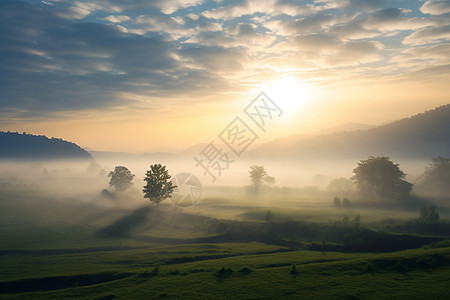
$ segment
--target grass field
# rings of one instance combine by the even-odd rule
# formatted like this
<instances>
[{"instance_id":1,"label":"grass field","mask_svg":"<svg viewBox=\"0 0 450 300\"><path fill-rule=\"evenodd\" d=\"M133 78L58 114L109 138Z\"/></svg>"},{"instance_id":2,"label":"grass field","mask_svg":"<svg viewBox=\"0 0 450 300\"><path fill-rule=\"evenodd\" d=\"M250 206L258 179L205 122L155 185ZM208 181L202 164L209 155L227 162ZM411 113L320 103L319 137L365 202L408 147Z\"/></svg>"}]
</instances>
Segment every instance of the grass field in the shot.
<instances>
[{"instance_id":1,"label":"grass field","mask_svg":"<svg viewBox=\"0 0 450 300\"><path fill-rule=\"evenodd\" d=\"M344 247L338 237L333 238L330 234L375 234L378 239L381 233L338 223L345 215L351 220L357 215L361 215L362 227L382 228L383 220L396 217L399 222L414 217L414 212L404 212L368 210L334 210L320 203L316 206L306 203L290 202L281 207L267 201L259 203L239 201L233 198L207 199L191 210L180 210L166 205L157 210L149 206L128 207L100 204L96 199L53 197L32 189L17 190L9 188L0 190L0 241L0 299L7 299L278 299L450 299L450 244L446 235L425 235L435 242L415 249L392 252L323 251L329 247ZM264 222L264 214L269 208L274 214L273 224ZM293 232L283 233L290 225L296 228ZM396 241L396 235L381 236ZM312 233L298 232L308 227ZM319 238L328 234L329 242ZM323 250L310 251L313 245ZM258 235L261 230L272 236Z\"/></svg>"}]
</instances>

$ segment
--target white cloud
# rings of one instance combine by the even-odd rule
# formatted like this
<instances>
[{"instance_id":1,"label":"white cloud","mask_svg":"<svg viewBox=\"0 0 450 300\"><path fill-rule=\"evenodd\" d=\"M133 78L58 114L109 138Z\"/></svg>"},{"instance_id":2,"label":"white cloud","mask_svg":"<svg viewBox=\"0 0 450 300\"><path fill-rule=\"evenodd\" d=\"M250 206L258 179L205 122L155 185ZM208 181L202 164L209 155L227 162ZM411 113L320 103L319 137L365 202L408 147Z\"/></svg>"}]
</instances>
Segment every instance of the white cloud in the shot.
<instances>
[{"instance_id":1,"label":"white cloud","mask_svg":"<svg viewBox=\"0 0 450 300\"><path fill-rule=\"evenodd\" d=\"M247 0L243 2L235 5L224 6L207 11L204 11L201 15L207 18L229 20L240 17L257 13L264 13L265 15L276 16L284 14L291 16L303 15L307 15L335 7L327 4L323 5L314 5L310 4L302 5L296 5L291 3L274 0L260 1L262 0Z\"/></svg>"},{"instance_id":2,"label":"white cloud","mask_svg":"<svg viewBox=\"0 0 450 300\"><path fill-rule=\"evenodd\" d=\"M125 22L130 20L130 17L125 15L121 15L113 16L115 15L111 15L104 18L103 19L113 23L118 23Z\"/></svg>"},{"instance_id":3,"label":"white cloud","mask_svg":"<svg viewBox=\"0 0 450 300\"><path fill-rule=\"evenodd\" d=\"M248 58L244 50L236 49L227 49L215 46L209 47L188 47L179 51L178 52L182 62L194 68L201 69L210 72L213 70L220 73L232 73L242 71L244 67L243 66Z\"/></svg>"},{"instance_id":4,"label":"white cloud","mask_svg":"<svg viewBox=\"0 0 450 300\"><path fill-rule=\"evenodd\" d=\"M72 6L68 7L69 8L60 9L56 11L56 15L62 18L67 19L82 19L89 15L93 12L97 10L101 9L101 6L95 3L91 2L85 2L75 1Z\"/></svg>"},{"instance_id":5,"label":"white cloud","mask_svg":"<svg viewBox=\"0 0 450 300\"><path fill-rule=\"evenodd\" d=\"M156 6L159 7L164 14L171 14L181 9L189 7L194 6L200 5L204 1L202 0L162 0L158 2L157 2Z\"/></svg>"},{"instance_id":6,"label":"white cloud","mask_svg":"<svg viewBox=\"0 0 450 300\"><path fill-rule=\"evenodd\" d=\"M416 69L434 66L447 65L450 60L450 44L439 44L441 45L423 46L410 48L403 50L397 55L392 58L391 61L393 63L398 67L403 68Z\"/></svg>"},{"instance_id":7,"label":"white cloud","mask_svg":"<svg viewBox=\"0 0 450 300\"><path fill-rule=\"evenodd\" d=\"M308 35L296 36L278 44L274 48L274 52L289 53L296 53L296 55L302 54L304 61L315 64L317 68L344 66L353 66L365 63L379 61L382 57L378 52L384 47L380 42L363 40L351 41L342 41L336 37L326 34L310 34Z\"/></svg>"},{"instance_id":8,"label":"white cloud","mask_svg":"<svg viewBox=\"0 0 450 300\"><path fill-rule=\"evenodd\" d=\"M218 23L214 23L208 22L207 23L201 24L196 27L199 31L208 31L213 32L222 31L223 29L222 25Z\"/></svg>"},{"instance_id":9,"label":"white cloud","mask_svg":"<svg viewBox=\"0 0 450 300\"><path fill-rule=\"evenodd\" d=\"M173 17L166 15L159 15L153 16L145 15L141 15L136 18L135 23L141 26L140 30L144 30L146 32L164 32L170 34L175 39L188 35L188 36L192 35L197 31L193 28L184 27L185 21L182 17Z\"/></svg>"},{"instance_id":10,"label":"white cloud","mask_svg":"<svg viewBox=\"0 0 450 300\"><path fill-rule=\"evenodd\" d=\"M431 20L427 18L408 17L406 16L410 11L405 9L399 8L388 8L379 10L367 19L363 24L364 27L371 30L385 31L408 30L413 30L426 27L434 24L435 23Z\"/></svg>"},{"instance_id":11,"label":"white cloud","mask_svg":"<svg viewBox=\"0 0 450 300\"><path fill-rule=\"evenodd\" d=\"M241 47L257 51L260 51L274 42L276 38L271 32L258 32L257 25L250 23L240 23L233 26L226 28L221 31L212 32L212 31L199 33L198 35L193 36L186 41L188 43L193 43L211 46L234 47Z\"/></svg>"},{"instance_id":12,"label":"white cloud","mask_svg":"<svg viewBox=\"0 0 450 300\"><path fill-rule=\"evenodd\" d=\"M445 14L450 12L450 0L427 0L422 6L420 9L422 13L427 14L436 15L440 15Z\"/></svg>"},{"instance_id":13,"label":"white cloud","mask_svg":"<svg viewBox=\"0 0 450 300\"><path fill-rule=\"evenodd\" d=\"M440 40L445 40L450 41L450 25L446 26L438 27L428 27L418 31L413 32L412 34L406 37L403 41L404 44L415 45L421 45L436 42Z\"/></svg>"}]
</instances>

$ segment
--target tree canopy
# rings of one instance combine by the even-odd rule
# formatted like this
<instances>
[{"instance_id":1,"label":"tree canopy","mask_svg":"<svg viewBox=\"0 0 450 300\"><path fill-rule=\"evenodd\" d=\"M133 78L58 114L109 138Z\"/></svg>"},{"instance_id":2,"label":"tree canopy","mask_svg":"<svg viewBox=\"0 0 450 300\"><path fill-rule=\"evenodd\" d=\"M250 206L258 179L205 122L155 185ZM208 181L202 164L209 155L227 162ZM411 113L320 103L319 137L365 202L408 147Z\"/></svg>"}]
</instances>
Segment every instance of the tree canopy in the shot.
<instances>
[{"instance_id":1,"label":"tree canopy","mask_svg":"<svg viewBox=\"0 0 450 300\"><path fill-rule=\"evenodd\" d=\"M258 195L261 186L264 182L267 183L273 183L275 182L275 178L271 176L269 176L267 172L263 166L260 166L254 165L250 167L250 172L249 170L250 177L254 191L255 195Z\"/></svg>"},{"instance_id":2,"label":"tree canopy","mask_svg":"<svg viewBox=\"0 0 450 300\"><path fill-rule=\"evenodd\" d=\"M420 179L420 185L426 192L430 192L434 194L450 195L450 159L443 157L435 157L426 169L424 173Z\"/></svg>"},{"instance_id":3,"label":"tree canopy","mask_svg":"<svg viewBox=\"0 0 450 300\"><path fill-rule=\"evenodd\" d=\"M147 171L144 180L146 184L143 189L144 198L148 198L158 206L164 200L172 197L173 190L177 187L170 180L171 176L166 169L166 166L162 166L161 164L154 164L150 166L150 170Z\"/></svg>"},{"instance_id":4,"label":"tree canopy","mask_svg":"<svg viewBox=\"0 0 450 300\"><path fill-rule=\"evenodd\" d=\"M430 223L435 223L439 221L440 217L440 216L435 205L429 205L431 206L426 206L421 208L419 212L420 218L422 221Z\"/></svg>"},{"instance_id":5,"label":"tree canopy","mask_svg":"<svg viewBox=\"0 0 450 300\"><path fill-rule=\"evenodd\" d=\"M123 192L128 189L133 185L132 181L135 176L129 169L123 166L116 166L115 169L108 174L108 177L111 177L109 184L111 187L115 188L115 190L119 192Z\"/></svg>"},{"instance_id":6,"label":"tree canopy","mask_svg":"<svg viewBox=\"0 0 450 300\"><path fill-rule=\"evenodd\" d=\"M400 170L399 165L394 163L387 157L375 157L371 156L366 160L361 160L353 171L355 175L351 178L356 184L360 192L365 196L374 196L386 199L394 199L404 198L408 196L412 188L412 184L404 180L406 174Z\"/></svg>"}]
</instances>

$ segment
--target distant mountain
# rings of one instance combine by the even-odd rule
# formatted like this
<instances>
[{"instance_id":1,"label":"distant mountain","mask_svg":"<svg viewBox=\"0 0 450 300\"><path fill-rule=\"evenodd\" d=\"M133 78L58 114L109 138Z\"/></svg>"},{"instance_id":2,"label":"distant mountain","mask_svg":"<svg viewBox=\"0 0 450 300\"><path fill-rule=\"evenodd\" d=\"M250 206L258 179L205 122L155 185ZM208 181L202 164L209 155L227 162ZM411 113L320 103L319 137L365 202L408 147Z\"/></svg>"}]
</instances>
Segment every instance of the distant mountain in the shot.
<instances>
[{"instance_id":1,"label":"distant mountain","mask_svg":"<svg viewBox=\"0 0 450 300\"><path fill-rule=\"evenodd\" d=\"M331 134L343 132L348 132L352 131L365 130L371 129L377 127L376 125L353 123L349 122L351 123L346 123L332 127L321 130L315 132L314 131L312 135L318 135Z\"/></svg>"},{"instance_id":2,"label":"distant mountain","mask_svg":"<svg viewBox=\"0 0 450 300\"><path fill-rule=\"evenodd\" d=\"M139 156L136 154L125 152L119 152L101 151L89 150L89 152L93 157L96 160L109 160L113 159L126 160L132 160L137 158Z\"/></svg>"},{"instance_id":3,"label":"distant mountain","mask_svg":"<svg viewBox=\"0 0 450 300\"><path fill-rule=\"evenodd\" d=\"M450 104L420 114L371 129L314 136L293 136L280 139L264 144L249 153L247 157L289 159L361 159L371 155L379 155L412 159L429 159L435 156L441 156L450 157Z\"/></svg>"},{"instance_id":4,"label":"distant mountain","mask_svg":"<svg viewBox=\"0 0 450 300\"><path fill-rule=\"evenodd\" d=\"M93 157L85 150L76 144L57 138L50 138L40 135L40 136L24 133L21 134L16 132L0 132L0 159L24 159L28 160L41 159L85 159L89 160Z\"/></svg>"}]
</instances>

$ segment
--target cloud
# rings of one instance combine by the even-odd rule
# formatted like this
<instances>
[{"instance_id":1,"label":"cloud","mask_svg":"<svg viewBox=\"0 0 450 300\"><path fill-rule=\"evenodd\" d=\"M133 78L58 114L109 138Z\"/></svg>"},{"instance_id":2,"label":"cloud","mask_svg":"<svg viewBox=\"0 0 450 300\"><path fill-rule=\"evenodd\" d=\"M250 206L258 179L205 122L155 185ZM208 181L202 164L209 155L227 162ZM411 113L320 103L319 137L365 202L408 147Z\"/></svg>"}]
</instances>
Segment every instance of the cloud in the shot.
<instances>
[{"instance_id":1,"label":"cloud","mask_svg":"<svg viewBox=\"0 0 450 300\"><path fill-rule=\"evenodd\" d=\"M425 14L438 15L440 15L445 14L450 12L450 1L448 0L427 0L422 6L420 9L421 12Z\"/></svg>"},{"instance_id":2,"label":"cloud","mask_svg":"<svg viewBox=\"0 0 450 300\"><path fill-rule=\"evenodd\" d=\"M307 35L296 36L289 39L276 45L276 49L283 52L290 53L302 54L303 59L319 68L324 68L348 66L353 66L365 63L379 61L381 57L378 52L383 48L381 43L374 41L366 41L362 40L354 41L342 41L336 37L326 34L311 34Z\"/></svg>"},{"instance_id":3,"label":"cloud","mask_svg":"<svg viewBox=\"0 0 450 300\"><path fill-rule=\"evenodd\" d=\"M2 47L0 51L0 77L2 89L0 89L0 111L7 112L10 116L13 112L19 116L28 117L55 112L92 109L101 109L132 105L136 100L121 96L128 93L140 94L149 97L167 97L190 92L198 94L211 92L200 87L207 85L220 89L226 87L226 80L208 70L191 70L186 68L178 61L176 53L177 46L162 36L157 34L142 36L121 32L115 25L81 22L72 23L71 21L25 3L4 3L0 3L0 26L2 33ZM214 66L211 54L204 65ZM232 62L231 57L226 63Z\"/></svg>"},{"instance_id":4,"label":"cloud","mask_svg":"<svg viewBox=\"0 0 450 300\"><path fill-rule=\"evenodd\" d=\"M94 2L87 2L75 1L72 6L57 9L55 12L57 16L66 19L82 19L89 15L93 12L100 9L102 7Z\"/></svg>"},{"instance_id":5,"label":"cloud","mask_svg":"<svg viewBox=\"0 0 450 300\"><path fill-rule=\"evenodd\" d=\"M199 25L195 28L202 32L204 31L215 32L222 31L223 29L222 25L218 23L212 22L208 22Z\"/></svg>"},{"instance_id":6,"label":"cloud","mask_svg":"<svg viewBox=\"0 0 450 300\"><path fill-rule=\"evenodd\" d=\"M235 47L243 47L248 49L261 50L261 48L267 47L273 43L277 38L270 32L264 32L264 30L259 30L257 25L250 23L239 23L233 26L230 26L221 31L210 32L201 32L193 36L186 41L186 43L191 43L210 46Z\"/></svg>"},{"instance_id":7,"label":"cloud","mask_svg":"<svg viewBox=\"0 0 450 300\"><path fill-rule=\"evenodd\" d=\"M183 59L183 63L189 64L190 68L209 70L214 70L221 73L221 72L230 73L230 75L235 72L242 71L244 67L243 65L247 59L245 52L238 49L226 49L222 47L213 46L209 47L200 47L192 45L186 45L184 48L177 52Z\"/></svg>"},{"instance_id":8,"label":"cloud","mask_svg":"<svg viewBox=\"0 0 450 300\"><path fill-rule=\"evenodd\" d=\"M332 27L328 30L328 34L335 36L341 40L354 39L366 39L375 37L379 35L378 30L365 28L364 23L360 20L351 20L351 21L336 25Z\"/></svg>"},{"instance_id":9,"label":"cloud","mask_svg":"<svg viewBox=\"0 0 450 300\"><path fill-rule=\"evenodd\" d=\"M113 23L119 23L126 22L130 20L130 16L120 15L113 16L115 15L111 15L104 18L103 19Z\"/></svg>"},{"instance_id":10,"label":"cloud","mask_svg":"<svg viewBox=\"0 0 450 300\"><path fill-rule=\"evenodd\" d=\"M163 13L167 14L171 14L177 11L182 8L185 8L199 5L203 3L203 0L162 0L157 2L156 6L160 8Z\"/></svg>"},{"instance_id":11,"label":"cloud","mask_svg":"<svg viewBox=\"0 0 450 300\"><path fill-rule=\"evenodd\" d=\"M285 22L280 20L269 22L264 25L269 28L282 35L291 35L303 33L308 33L317 32L322 30L326 27L328 27L338 23L340 18L337 16L329 14L326 15L322 14L318 14L316 15L308 16L304 18L298 19L289 22Z\"/></svg>"},{"instance_id":12,"label":"cloud","mask_svg":"<svg viewBox=\"0 0 450 300\"><path fill-rule=\"evenodd\" d=\"M244 0L222 1L186 0L96 0L25 2L5 0L0 2L0 110L10 116L13 112L26 116L69 110L97 110L140 105L151 107L158 97L167 99L167 103L186 94L197 96L218 93L230 87L230 82L234 83L232 92L244 86L243 81L255 82L266 76L279 76L282 72L297 73L307 71L313 80L332 70L333 76L371 72L379 74L409 72L432 65L437 67L448 63L449 24L446 12L448 1L428 1L332 0L295 1L287 0Z\"/></svg>"},{"instance_id":13,"label":"cloud","mask_svg":"<svg viewBox=\"0 0 450 300\"><path fill-rule=\"evenodd\" d=\"M411 48L406 49L402 51L397 55L391 59L391 62L395 63L397 67L418 69L432 66L436 66L448 64L450 61L450 44L441 44L439 45L423 46Z\"/></svg>"},{"instance_id":14,"label":"cloud","mask_svg":"<svg viewBox=\"0 0 450 300\"><path fill-rule=\"evenodd\" d=\"M202 14L204 17L212 19L219 19L228 20L232 19L246 15L251 15L257 12L262 12L266 10L276 2L274 0L264 1L251 0L247 0L234 5L218 7L220 8L215 8L209 11L204 11Z\"/></svg>"},{"instance_id":15,"label":"cloud","mask_svg":"<svg viewBox=\"0 0 450 300\"><path fill-rule=\"evenodd\" d=\"M365 11L379 9L385 1L381 0L349 0L347 4L347 8L349 8L352 10L367 10Z\"/></svg>"},{"instance_id":16,"label":"cloud","mask_svg":"<svg viewBox=\"0 0 450 300\"><path fill-rule=\"evenodd\" d=\"M170 15L178 11L178 10L202 4L204 0L135 0L131 1L117 0L88 0L84 1L80 0L81 1L70 1L58 3L51 2L46 3L57 7L56 12L59 17L69 19L82 19L96 11L119 13L126 11L132 11L159 12Z\"/></svg>"},{"instance_id":17,"label":"cloud","mask_svg":"<svg viewBox=\"0 0 450 300\"><path fill-rule=\"evenodd\" d=\"M314 14L315 13L341 7L341 1L314 1L314 4L307 4L301 5L295 4L289 1L275 0L259 1L261 0L245 0L237 3L226 6L223 6L202 12L202 16L212 19L217 19L228 20L258 13L262 13L266 15L276 16L283 15L293 16Z\"/></svg>"},{"instance_id":18,"label":"cloud","mask_svg":"<svg viewBox=\"0 0 450 300\"><path fill-rule=\"evenodd\" d=\"M433 21L426 18L409 17L405 16L411 11L406 9L400 8L384 8L386 9L381 9L373 13L363 24L364 27L371 30L385 31L404 30L412 30L429 26L434 24Z\"/></svg>"},{"instance_id":19,"label":"cloud","mask_svg":"<svg viewBox=\"0 0 450 300\"><path fill-rule=\"evenodd\" d=\"M323 4L323 9L341 9L345 8L350 11L355 11L362 10L369 11L380 8L384 0L314 0L314 3L319 4Z\"/></svg>"},{"instance_id":20,"label":"cloud","mask_svg":"<svg viewBox=\"0 0 450 300\"><path fill-rule=\"evenodd\" d=\"M442 40L446 41L450 41L450 25L439 27L428 27L414 32L405 38L403 41L404 44L413 45L420 45L437 42Z\"/></svg>"},{"instance_id":21,"label":"cloud","mask_svg":"<svg viewBox=\"0 0 450 300\"><path fill-rule=\"evenodd\" d=\"M168 16L166 15L141 15L136 18L135 23L139 26L139 28L145 32L156 32L167 33L173 36L174 39L180 38L180 37L192 35L196 31L192 27L194 26L192 20L188 18ZM186 24L188 22L192 25Z\"/></svg>"}]
</instances>

